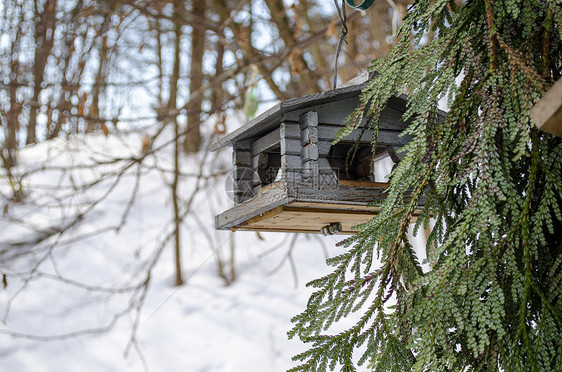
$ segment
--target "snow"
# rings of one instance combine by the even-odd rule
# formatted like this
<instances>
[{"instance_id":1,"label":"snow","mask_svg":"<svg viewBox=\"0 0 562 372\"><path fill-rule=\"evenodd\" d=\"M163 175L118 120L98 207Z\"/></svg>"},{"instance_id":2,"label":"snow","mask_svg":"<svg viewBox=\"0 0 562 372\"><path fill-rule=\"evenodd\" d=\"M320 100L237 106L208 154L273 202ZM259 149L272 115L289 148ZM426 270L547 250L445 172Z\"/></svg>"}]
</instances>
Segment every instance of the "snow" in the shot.
<instances>
[{"instance_id":1,"label":"snow","mask_svg":"<svg viewBox=\"0 0 562 372\"><path fill-rule=\"evenodd\" d=\"M80 185L88 185L97 178L120 170L126 162L107 162L116 157L140 156L143 133L120 135L61 138L23 149L18 172L36 170L23 181L28 196L23 204L9 203L7 215L0 220L0 252L8 242L37 239L36 230L52 226L67 226L78 211L89 211L56 241L50 238L37 245L31 244L10 252L33 252L23 258L14 257L7 262L0 255L0 274L6 274L8 286L0 291L0 371L140 371L146 365L150 371L283 371L295 365L290 358L308 347L297 340L288 340L286 333L291 327L290 319L305 309L310 292L304 283L330 272L324 258L343 252L335 244L341 237L298 235L292 246L294 235L217 232L213 226L213 216L228 207L230 201L225 199L224 176L200 179L200 189L183 224L182 237L183 271L186 285L174 287L173 248L169 237L173 227L169 186L172 166L170 149L146 158L142 168L131 166L113 188L113 177L80 192ZM201 161L205 161L204 174L210 177L213 170L229 170L229 151L207 159L182 157L182 171L196 174ZM111 293L111 289L143 284L145 271L155 261L148 291L140 312L137 334L138 350L129 345L137 313L134 309L143 291ZM217 274L217 252L221 253L227 263L232 244L235 248L237 279L227 287ZM105 327L130 305L133 309L118 318L114 327L107 331L60 339L55 336ZM191 177L182 182L181 194L186 204L196 187L198 179ZM142 172L134 203L126 214L139 168ZM9 186L2 177L1 195L9 195ZM49 341L15 337L13 335L54 338ZM32 279L26 283L24 273L35 267ZM103 197L93 210L87 210L89 203ZM295 278L288 256L289 251L297 273ZM153 147L167 142L163 135ZM94 286L99 290L89 290L83 286Z\"/></svg>"},{"instance_id":2,"label":"snow","mask_svg":"<svg viewBox=\"0 0 562 372\"><path fill-rule=\"evenodd\" d=\"M344 237L324 237L319 235L214 231L214 216L232 205L225 180L231 167L230 151L181 158L183 177L180 185L181 207L186 216L182 223L182 265L185 284L176 288L172 240L173 224L171 193L173 162L170 131L166 131L152 144L152 148L163 148L140 163L130 161L141 157L143 138L155 132L132 132L124 134L74 136L48 141L23 149L15 173L27 174L22 181L26 197L22 203L9 202L6 198L12 191L4 174L0 179L0 207L5 211L0 223L0 275L5 273L8 286L0 291L0 371L141 371L199 371L203 372L254 371L284 371L296 365L290 358L309 346L286 337L292 326L290 319L304 310L312 290L304 284L331 272L324 259L344 252L336 243ZM235 253L236 280L228 286L218 275L218 257L227 266L233 248ZM67 229L57 239L50 237L36 244L41 232L53 227ZM384 159L378 166L377 180L384 180L393 164ZM425 258L423 236L413 237L409 237L416 247L420 261ZM203 129L204 137L211 138L214 124L211 119ZM143 293L143 284L150 269L150 280L147 292ZM29 243L5 250L11 243L20 241ZM353 319L345 319L338 327L353 325ZM76 214L85 214L76 222ZM230 120L239 121L235 114ZM201 169L203 177L196 177Z\"/></svg>"}]
</instances>

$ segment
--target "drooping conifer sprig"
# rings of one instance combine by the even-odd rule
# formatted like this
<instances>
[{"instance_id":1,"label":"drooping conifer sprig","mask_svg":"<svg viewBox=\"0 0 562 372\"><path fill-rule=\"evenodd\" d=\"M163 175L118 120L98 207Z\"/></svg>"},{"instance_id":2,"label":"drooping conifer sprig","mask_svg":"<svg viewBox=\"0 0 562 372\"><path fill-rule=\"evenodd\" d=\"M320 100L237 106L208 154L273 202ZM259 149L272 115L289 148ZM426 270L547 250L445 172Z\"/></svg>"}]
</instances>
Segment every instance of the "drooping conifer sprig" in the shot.
<instances>
[{"instance_id":1,"label":"drooping conifer sprig","mask_svg":"<svg viewBox=\"0 0 562 372\"><path fill-rule=\"evenodd\" d=\"M310 349L294 358L302 363L291 371L355 370L355 365L367 362L374 371L501 371L562 371L562 183L562 139L538 131L529 117L530 108L562 74L562 4L555 0L417 0L409 10L389 56L374 61L370 71L377 73L362 92L362 104L349 119L349 125L336 136L338 141L357 128L363 117L376 133L379 115L391 95L406 93L410 102L405 117L413 120L405 132L414 138L403 150L404 156L391 175L391 185L379 214L343 243L348 251L327 261L334 268L332 273L308 284L315 288L305 311L296 317L289 335L313 344ZM428 267L425 273L407 234L411 223L415 232L431 223L433 227L425 248ZM356 323L341 332L331 332L344 317L354 317ZM449 110L444 117L438 109L439 100L447 98ZM433 40L425 40L430 29L438 36Z\"/></svg>"}]
</instances>

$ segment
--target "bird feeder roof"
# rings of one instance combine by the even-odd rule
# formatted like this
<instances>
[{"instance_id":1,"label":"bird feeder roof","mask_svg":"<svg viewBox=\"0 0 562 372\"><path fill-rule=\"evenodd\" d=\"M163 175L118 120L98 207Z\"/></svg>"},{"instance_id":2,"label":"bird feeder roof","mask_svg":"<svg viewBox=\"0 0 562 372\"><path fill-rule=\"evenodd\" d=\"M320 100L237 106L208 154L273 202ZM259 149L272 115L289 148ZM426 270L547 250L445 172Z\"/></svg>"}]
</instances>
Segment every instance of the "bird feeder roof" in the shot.
<instances>
[{"instance_id":1,"label":"bird feeder roof","mask_svg":"<svg viewBox=\"0 0 562 372\"><path fill-rule=\"evenodd\" d=\"M284 115L289 113L305 111L314 107L318 107L319 114L319 118L322 122L322 116L328 117L333 114L339 107L328 107L334 106L334 102L339 102L346 99L355 98L354 107L359 103L359 96L366 83L356 85L346 86L324 92L286 100L278 103L257 117L253 119L243 126L237 129L219 140L211 146L210 150L215 151L230 146L239 141L256 137L263 135L278 127L283 119ZM402 95L398 97L392 97L387 104L388 107L394 108L403 113L406 109L406 96ZM352 112L350 111L344 113L345 117Z\"/></svg>"}]
</instances>

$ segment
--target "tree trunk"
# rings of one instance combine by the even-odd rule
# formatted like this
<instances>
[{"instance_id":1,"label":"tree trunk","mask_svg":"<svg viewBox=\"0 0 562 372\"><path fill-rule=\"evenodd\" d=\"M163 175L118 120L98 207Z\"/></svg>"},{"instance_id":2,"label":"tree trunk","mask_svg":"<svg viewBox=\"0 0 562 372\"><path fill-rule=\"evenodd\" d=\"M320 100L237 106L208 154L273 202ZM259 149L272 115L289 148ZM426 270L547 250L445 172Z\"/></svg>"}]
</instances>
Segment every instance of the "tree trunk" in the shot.
<instances>
[{"instance_id":1,"label":"tree trunk","mask_svg":"<svg viewBox=\"0 0 562 372\"><path fill-rule=\"evenodd\" d=\"M107 36L104 34L101 38L101 43L98 55L98 68L96 72L95 82L91 94L92 100L87 117L86 133L93 132L96 128L96 126L99 122L99 111L100 95L102 91L106 75L107 53L108 55L107 40ZM104 27L107 20L107 17L102 24L102 28Z\"/></svg>"},{"instance_id":2,"label":"tree trunk","mask_svg":"<svg viewBox=\"0 0 562 372\"><path fill-rule=\"evenodd\" d=\"M189 91L191 96L203 86L203 59L205 48L205 29L193 23L191 37L191 58ZM199 149L201 142L201 136L199 127L201 118L201 99L195 99L188 104L187 125L189 130L184 140L184 149L185 153L196 153ZM192 12L195 18L204 19L206 6L206 1L192 1Z\"/></svg>"},{"instance_id":3,"label":"tree trunk","mask_svg":"<svg viewBox=\"0 0 562 372\"><path fill-rule=\"evenodd\" d=\"M60 64L61 77L60 88L60 93L57 101L51 114L53 117L47 127L47 138L52 139L58 137L67 119L67 115L71 112L72 107L71 98L80 88L80 83L84 70L86 62L89 57L89 53L93 48L94 38L80 50L76 50L74 46L75 39L79 37L85 40L86 34L76 35L75 30L77 28L78 16L82 8L82 0L77 2L66 21L68 25L65 29L63 35L64 45L62 49ZM77 65L72 74L66 72L73 70L72 63L73 58L78 61Z\"/></svg>"},{"instance_id":4,"label":"tree trunk","mask_svg":"<svg viewBox=\"0 0 562 372\"><path fill-rule=\"evenodd\" d=\"M174 56L174 61L172 74L170 82L170 92L168 104L168 112L173 116L174 133L175 137L174 146L174 176L172 186L172 197L174 213L174 246L175 268L176 273L175 282L176 286L180 286L184 283L182 275L181 254L181 241L180 236L181 220L179 208L178 191L180 172L179 156L180 152L179 125L176 112L177 106L177 91L180 72L180 68L181 28L181 23L176 20L175 27ZM177 20L177 3L174 3L174 13Z\"/></svg>"},{"instance_id":5,"label":"tree trunk","mask_svg":"<svg viewBox=\"0 0 562 372\"><path fill-rule=\"evenodd\" d=\"M19 129L19 117L22 107L21 102L18 102L17 92L18 82L18 76L20 72L20 62L19 58L20 44L23 33L22 27L24 18L23 15L24 13L21 4L20 9L21 14L20 21L17 27L10 51L10 82L8 90L9 98L9 110L6 116L6 122L4 126L5 136L2 152L2 156L3 164L8 173L11 174L11 169L16 163L17 139L17 133Z\"/></svg>"},{"instance_id":6,"label":"tree trunk","mask_svg":"<svg viewBox=\"0 0 562 372\"><path fill-rule=\"evenodd\" d=\"M36 2L35 5L36 10L35 13L35 44L36 42L34 59L33 74L34 84L28 123L26 143L31 144L36 142L36 136L37 114L40 107L39 96L42 89L42 84L44 80L45 69L49 55L53 46L55 30L57 0L47 0L44 6L43 12L39 13Z\"/></svg>"}]
</instances>

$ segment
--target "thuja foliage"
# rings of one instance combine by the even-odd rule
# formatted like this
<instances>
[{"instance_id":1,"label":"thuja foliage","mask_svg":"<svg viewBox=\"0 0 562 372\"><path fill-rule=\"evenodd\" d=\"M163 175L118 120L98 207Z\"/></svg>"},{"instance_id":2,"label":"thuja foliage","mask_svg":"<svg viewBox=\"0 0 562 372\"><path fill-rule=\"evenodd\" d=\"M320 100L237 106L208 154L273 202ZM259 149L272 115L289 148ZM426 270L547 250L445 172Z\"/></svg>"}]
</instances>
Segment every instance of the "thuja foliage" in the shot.
<instances>
[{"instance_id":1,"label":"thuja foliage","mask_svg":"<svg viewBox=\"0 0 562 372\"><path fill-rule=\"evenodd\" d=\"M364 116L376 135L379 115L391 95L406 92L410 102L405 117L412 120L405 132L414 138L404 149L404 156L391 174L391 185L380 213L344 243L345 253L328 260L334 272L308 284L315 288L305 311L293 319L294 326L289 335L311 344L309 350L295 357L301 364L291 371L355 370L358 364L380 371L562 371L562 140L535 128L528 111L562 74L562 6L560 0L417 0L409 10L389 56L375 61L370 69L377 72L362 93L362 103L337 141L354 129ZM423 268L407 235L410 224L416 233L429 224L435 223L426 245L427 269ZM447 96L450 110L445 114L438 110L438 100ZM432 30L436 36L429 42L426 36Z\"/></svg>"}]
</instances>

